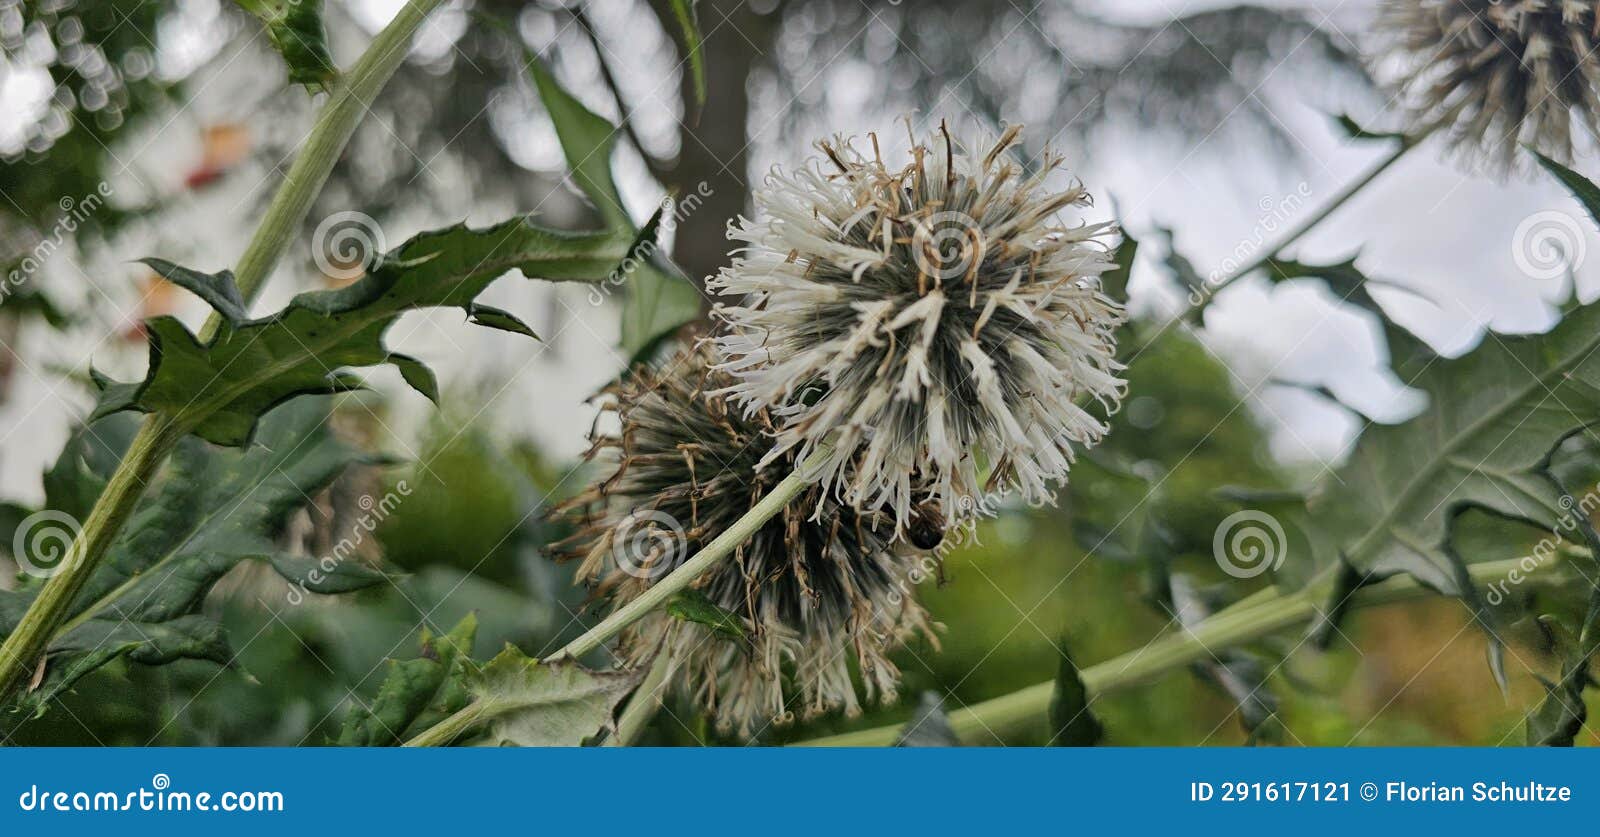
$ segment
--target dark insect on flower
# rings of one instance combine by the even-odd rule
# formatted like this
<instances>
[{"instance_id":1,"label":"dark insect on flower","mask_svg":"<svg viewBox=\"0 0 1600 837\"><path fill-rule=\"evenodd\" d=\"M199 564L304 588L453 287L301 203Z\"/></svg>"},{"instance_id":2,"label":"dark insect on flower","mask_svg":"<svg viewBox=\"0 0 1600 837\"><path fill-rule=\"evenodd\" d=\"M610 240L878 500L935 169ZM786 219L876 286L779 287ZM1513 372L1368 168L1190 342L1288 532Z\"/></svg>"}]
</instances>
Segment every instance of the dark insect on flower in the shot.
<instances>
[{"instance_id":1,"label":"dark insect on flower","mask_svg":"<svg viewBox=\"0 0 1600 837\"><path fill-rule=\"evenodd\" d=\"M856 714L861 707L850 669L858 667L865 697L893 701L900 674L887 653L919 634L933 640L932 627L912 588L937 565L938 556L914 551L893 537L897 527L885 512L859 513L828 501L815 485L737 549L733 558L697 581L694 590L745 627L744 638L729 636L725 619L713 627L658 611L629 627L622 636L619 655L628 666L648 666L658 654L667 654L673 683L716 718L719 728L749 735L772 722L837 709ZM561 547L567 555L584 558L579 572L618 608L639 595L741 518L795 466L792 454L756 470L771 441L772 424L766 410L743 415L715 393L730 386L731 378L711 368L712 352L704 345L681 352L658 368L633 375L611 390L621 429L596 435L590 454L611 466L604 478L564 507L583 527Z\"/></svg>"},{"instance_id":2,"label":"dark insect on flower","mask_svg":"<svg viewBox=\"0 0 1600 837\"><path fill-rule=\"evenodd\" d=\"M1378 35L1389 42L1384 53L1397 77L1394 87L1411 112L1415 132L1447 129L1452 146L1469 159L1482 159L1501 172L1510 168L1519 144L1529 144L1557 159L1571 159L1574 122L1594 139L1600 126L1600 36L1594 0L1387 0L1379 17Z\"/></svg>"},{"instance_id":3,"label":"dark insect on flower","mask_svg":"<svg viewBox=\"0 0 1600 837\"><path fill-rule=\"evenodd\" d=\"M1020 129L1013 127L992 143L963 147L942 131L926 144L915 144L905 168L888 168L872 136L872 156L864 156L844 138L818 144L824 154L793 173L774 170L757 196L758 220L742 220L729 234L747 245L708 287L725 297L714 313L728 328L715 338L726 360L718 366L736 380L726 391L745 410L769 413L778 429L769 459L829 451L820 463L820 482L839 502L857 509L889 508L902 527L913 520L912 504L930 498L949 528L985 508L994 493L1015 488L1030 502L1049 502L1080 447L1097 443L1107 426L1084 408L1089 401L1114 410L1126 385L1117 377L1114 332L1123 320L1122 309L1100 291L1099 276L1113 267L1107 242L1110 224L1067 225L1057 215L1090 199L1075 182L1058 191L1044 185L1061 161L1050 156L1031 174L1009 156Z\"/></svg>"},{"instance_id":4,"label":"dark insect on flower","mask_svg":"<svg viewBox=\"0 0 1600 837\"><path fill-rule=\"evenodd\" d=\"M942 545L946 535L945 518L934 501L926 501L913 507L910 521L906 531L908 540L916 547L923 550L934 550Z\"/></svg>"}]
</instances>

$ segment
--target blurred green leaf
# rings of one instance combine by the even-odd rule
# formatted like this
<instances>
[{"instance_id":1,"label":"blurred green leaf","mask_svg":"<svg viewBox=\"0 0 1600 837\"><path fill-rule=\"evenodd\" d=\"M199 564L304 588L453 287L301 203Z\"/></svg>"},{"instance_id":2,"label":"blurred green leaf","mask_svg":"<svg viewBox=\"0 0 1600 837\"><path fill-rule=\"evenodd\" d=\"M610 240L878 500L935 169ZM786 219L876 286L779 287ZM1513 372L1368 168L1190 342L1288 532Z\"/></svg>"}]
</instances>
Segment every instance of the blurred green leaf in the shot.
<instances>
[{"instance_id":1,"label":"blurred green leaf","mask_svg":"<svg viewBox=\"0 0 1600 837\"><path fill-rule=\"evenodd\" d=\"M1081 747L1094 746L1102 740L1104 730L1090 709L1090 700L1087 688L1082 680L1078 669L1064 643L1058 643L1060 658L1054 693L1049 709L1050 722L1053 733L1050 742L1051 746L1068 746Z\"/></svg>"},{"instance_id":2,"label":"blurred green leaf","mask_svg":"<svg viewBox=\"0 0 1600 837\"><path fill-rule=\"evenodd\" d=\"M475 615L469 614L444 636L437 638L425 629L421 638L419 657L408 660L388 660L386 676L377 695L369 704L353 706L335 743L339 746L396 746L466 706L470 699L467 688L473 642L478 627Z\"/></svg>"},{"instance_id":3,"label":"blurred green leaf","mask_svg":"<svg viewBox=\"0 0 1600 837\"><path fill-rule=\"evenodd\" d=\"M617 128L591 111L564 89L536 56L528 56L528 70L555 127L574 179L612 230L621 231L633 240L628 275L616 274L610 284L617 285L624 278L630 280L621 323L622 347L630 358L636 357L665 335L698 317L701 297L693 283L676 270L662 266L666 261L657 254L653 234L640 235L626 212L611 173L611 158Z\"/></svg>"},{"instance_id":4,"label":"blurred green leaf","mask_svg":"<svg viewBox=\"0 0 1600 837\"><path fill-rule=\"evenodd\" d=\"M1577 198L1597 224L1600 224L1600 187L1582 175L1530 147L1530 152L1534 155L1541 166L1550 173Z\"/></svg>"},{"instance_id":5,"label":"blurred green leaf","mask_svg":"<svg viewBox=\"0 0 1600 837\"><path fill-rule=\"evenodd\" d=\"M280 555L276 541L290 517L348 467L375 459L336 440L326 426L329 404L325 399L308 399L274 410L262 423L259 445L243 450L218 449L192 437L181 442L167 471L142 503L69 609L67 622L49 646L40 683L17 699L17 707L36 714L86 673L119 657L154 666L187 657L229 665L233 659L219 625L201 614L201 605L212 586L242 561L261 558L280 570L301 565ZM86 428L66 447L48 482L47 508L81 508L104 487L104 478L115 464L84 439L120 422L116 419ZM16 591L0 591L0 635L12 632L43 585L32 582ZM315 585L329 592L352 590L378 583L383 577L374 570L350 568L327 576L338 580ZM301 572L290 573L290 582L301 581Z\"/></svg>"},{"instance_id":6,"label":"blurred green leaf","mask_svg":"<svg viewBox=\"0 0 1600 837\"><path fill-rule=\"evenodd\" d=\"M322 0L236 0L238 5L263 22L269 39L283 58L288 68L290 81L313 89L326 88L337 74L330 55L322 17Z\"/></svg>"}]
</instances>

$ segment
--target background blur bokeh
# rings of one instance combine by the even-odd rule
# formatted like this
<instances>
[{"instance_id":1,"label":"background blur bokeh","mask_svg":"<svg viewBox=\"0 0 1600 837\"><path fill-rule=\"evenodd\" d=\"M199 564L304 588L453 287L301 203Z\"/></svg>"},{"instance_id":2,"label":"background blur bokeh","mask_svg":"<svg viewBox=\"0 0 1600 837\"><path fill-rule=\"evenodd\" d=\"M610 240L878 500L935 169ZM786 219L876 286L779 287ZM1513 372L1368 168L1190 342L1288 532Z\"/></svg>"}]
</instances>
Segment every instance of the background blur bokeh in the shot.
<instances>
[{"instance_id":1,"label":"background blur bokeh","mask_svg":"<svg viewBox=\"0 0 1600 837\"><path fill-rule=\"evenodd\" d=\"M835 132L901 134L904 119L975 127L1024 122L1027 155L1052 146L1098 198L1089 219L1120 218L1141 245L1129 293L1142 338L1181 303L1180 264L1208 275L1269 230L1311 211L1382 155L1341 139L1333 113L1382 127L1391 116L1365 56L1371 1L1261 2L954 0L705 0L697 5L709 73L706 105L697 107L667 4L625 0L574 4L457 0L435 15L355 139L309 223L352 209L374 217L391 247L419 230L537 210L551 226L585 227L593 211L566 183L553 127L504 35L475 16L504 20L592 110L626 127L613 164L636 221L670 191L705 197L672 231L673 258L698 277L726 262L725 228L768 168L810 155L810 142ZM476 611L479 656L511 641L531 653L555 649L589 619L585 594L546 553L563 528L546 513L592 474L577 462L596 412L587 399L622 368L614 302L577 287L502 281L483 298L530 321L543 342L465 326L458 313L407 315L389 342L437 368L447 396L437 411L384 370L339 409L341 431L402 461L341 478L286 538L340 537L340 502L406 482L412 493L379 525L367 556L405 574L397 584L347 597L288 602L277 578L242 567L206 603L236 639L238 666L116 664L95 674L53 712L7 729L8 742L67 744L321 744L336 734L347 707L375 692L387 657L412 655L423 626L439 633ZM22 504L40 501L40 477L89 408L88 366L127 377L145 363L139 317L172 312L198 324L204 307L130 260L151 254L210 271L234 261L308 124L315 101L292 86L254 20L221 0L0 0L0 256L9 261L56 237L58 217L95 192L110 195L0 311L0 495ZM928 692L952 709L1052 678L1062 643L1085 665L1132 651L1178 626L1162 580L1175 573L1203 599L1225 581L1229 601L1248 591L1218 570L1210 548L1226 486L1300 487L1338 462L1365 423L1404 420L1423 404L1389 372L1377 322L1315 281L1244 281L1222 293L1199 325L1166 330L1130 370L1131 393L1106 444L1078 467L1057 508L1005 508L923 593L943 629L939 649L919 644L898 657L906 678L899 705L762 732L772 744L903 719ZM1354 613L1325 652L1303 646L1293 630L1227 662L1254 680L1243 703L1202 666L1095 702L1110 744L1499 744L1514 740L1552 662L1536 631L1515 628L1510 692L1502 698L1483 660L1485 643L1458 602L1439 600ZM1373 291L1392 316L1447 354L1468 350L1487 329L1516 333L1547 328L1573 287L1518 273L1511 232L1526 215L1572 202L1548 179L1474 176L1427 150L1410 156L1295 249L1304 261L1350 258L1396 287ZM335 58L345 65L399 7L399 0L326 0ZM333 281L298 244L280 266L260 309ZM726 742L690 709L667 705L645 743ZM1593 299L1600 282L1591 264L1574 275L1578 297ZM1042 724L1005 742L1040 743Z\"/></svg>"}]
</instances>

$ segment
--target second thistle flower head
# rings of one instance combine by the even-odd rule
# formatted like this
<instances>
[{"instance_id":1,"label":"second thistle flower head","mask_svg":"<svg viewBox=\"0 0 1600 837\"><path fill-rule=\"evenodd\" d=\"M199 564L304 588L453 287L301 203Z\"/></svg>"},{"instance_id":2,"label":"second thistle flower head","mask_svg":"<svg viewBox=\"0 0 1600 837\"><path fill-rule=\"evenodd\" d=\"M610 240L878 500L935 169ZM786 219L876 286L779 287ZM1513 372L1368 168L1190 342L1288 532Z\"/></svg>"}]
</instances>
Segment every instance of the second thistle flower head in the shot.
<instances>
[{"instance_id":1,"label":"second thistle flower head","mask_svg":"<svg viewBox=\"0 0 1600 837\"><path fill-rule=\"evenodd\" d=\"M1013 126L992 143L963 147L944 131L912 148L910 164L893 170L882 161L875 135L869 157L844 138L818 144L823 154L792 173L775 170L757 196L758 220L742 220L729 237L747 243L709 287L727 299L715 312L728 328L716 340L725 359L720 368L737 379L728 392L748 410L768 410L777 420L776 445L768 458L828 450L819 472L824 486L854 509L887 509L902 523L931 508L956 526L996 487L1017 488L1030 502L1050 499L1052 484L1064 482L1077 445L1094 444L1107 427L1084 407L1090 400L1114 410L1124 388L1114 356L1114 330L1123 320L1121 308L1101 292L1099 276L1113 267L1106 240L1111 224L1064 225L1057 213L1090 202L1081 185L1052 192L1044 182L1061 161L1051 156L1029 173L1008 153L1020 130Z\"/></svg>"},{"instance_id":2,"label":"second thistle flower head","mask_svg":"<svg viewBox=\"0 0 1600 837\"><path fill-rule=\"evenodd\" d=\"M1389 54L1401 65L1399 91L1409 102L1418 130L1447 129L1454 147L1470 157L1486 159L1494 168L1509 169L1519 144L1529 144L1558 159L1571 159L1574 122L1594 138L1600 125L1600 36L1594 0L1385 0L1378 30L1390 40Z\"/></svg>"}]
</instances>

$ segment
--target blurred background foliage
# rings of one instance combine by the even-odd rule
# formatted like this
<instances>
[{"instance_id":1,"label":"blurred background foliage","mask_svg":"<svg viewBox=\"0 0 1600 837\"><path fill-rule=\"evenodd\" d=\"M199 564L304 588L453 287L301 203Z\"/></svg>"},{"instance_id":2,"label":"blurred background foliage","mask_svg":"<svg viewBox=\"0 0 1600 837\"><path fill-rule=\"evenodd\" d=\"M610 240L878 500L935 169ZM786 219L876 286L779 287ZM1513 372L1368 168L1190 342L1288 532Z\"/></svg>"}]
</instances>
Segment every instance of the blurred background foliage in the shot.
<instances>
[{"instance_id":1,"label":"blurred background foliage","mask_svg":"<svg viewBox=\"0 0 1600 837\"><path fill-rule=\"evenodd\" d=\"M520 54L492 27L469 25L474 14L508 21L600 115L623 120L627 142L615 161L628 195L710 186L706 204L676 229L673 257L696 277L724 264L726 220L746 211L751 173L801 152L796 138L885 125L910 110L963 112L979 122L1028 121L1030 153L1065 142L1081 167L1104 125L1131 124L1173 147L1220 130L1273 165L1288 165L1304 150L1268 105L1264 86L1286 52L1304 50L1287 73L1308 86L1343 85L1343 96L1375 97L1352 42L1313 5L1205 7L1164 20L1114 22L1065 2L1030 7L980 0L864 4L855 0L705 0L697 5L710 73L706 104L696 104L668 3L630 1L587 5L471 0L444 11L362 128L312 219L355 205L383 220L423 205L452 221L485 204L537 207L570 227L593 222L592 209L563 188L553 131L523 77ZM469 391L404 439L393 438L383 396L340 416L348 433L373 448L404 451L406 461L348 477L310 506L297 537L338 539L350 524L340 505L405 484L411 492L377 528L370 559L397 573L397 583L340 598L309 596L295 604L277 578L242 567L205 604L236 640L237 668L187 661L154 669L119 661L95 673L43 718L8 724L7 744L322 744L334 737L349 706L372 699L388 658L412 656L423 626L442 634L470 611L480 620L475 657L512 642L532 655L556 649L591 617L585 593L546 551L564 532L547 512L589 475L527 434L478 419L487 391ZM938 649L918 644L897 657L905 676L900 702L854 719L828 717L762 733L766 744L904 720L925 692L954 709L1051 678L1063 641L1085 665L1125 654L1176 628L1175 585L1204 597L1225 580L1211 554L1224 485L1287 489L1321 466L1275 460L1261 413L1241 403L1243 384L1201 338L1139 322L1129 341L1153 341L1128 372L1131 392L1106 443L1078 466L1057 508L1008 508L946 562L944 582L923 591L942 629ZM1484 661L1485 643L1458 602L1440 600L1355 613L1322 652L1293 631L1217 663L1265 681L1244 703L1270 703L1270 719L1251 715L1210 670L1180 671L1094 703L1110 744L1498 744L1520 740L1521 718L1542 692L1529 672L1557 664L1536 631L1516 628L1510 693L1502 700ZM11 263L51 235L66 197L145 171L132 158L232 63L277 67L248 15L215 0L0 0L0 84L45 89L0 130L0 257ZM170 208L232 177L251 181L282 166L311 107L305 92L274 79L237 91L235 106L207 128L205 152L173 179L147 178L75 234L74 246L92 250L129 224L173 234ZM344 64L382 17L381 3L327 2L335 58ZM670 702L643 738L645 744L726 743L693 710ZM237 212L245 226L267 194L247 186ZM1003 743L1044 743L1044 720ZM35 315L8 304L0 321ZM1002 48L1016 60L984 60Z\"/></svg>"}]
</instances>

